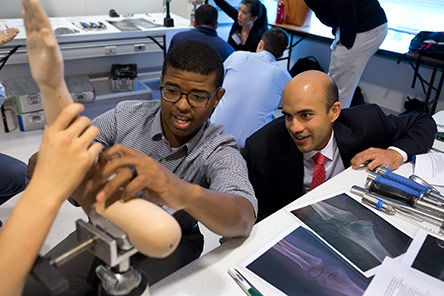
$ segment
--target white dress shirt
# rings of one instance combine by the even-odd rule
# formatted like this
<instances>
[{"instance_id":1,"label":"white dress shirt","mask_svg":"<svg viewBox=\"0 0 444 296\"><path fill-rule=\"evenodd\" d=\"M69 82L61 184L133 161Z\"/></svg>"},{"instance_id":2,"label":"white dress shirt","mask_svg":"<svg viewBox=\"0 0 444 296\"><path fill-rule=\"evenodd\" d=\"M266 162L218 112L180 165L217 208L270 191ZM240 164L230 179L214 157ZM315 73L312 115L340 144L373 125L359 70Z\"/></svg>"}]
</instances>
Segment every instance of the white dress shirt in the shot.
<instances>
[{"instance_id":1,"label":"white dress shirt","mask_svg":"<svg viewBox=\"0 0 444 296\"><path fill-rule=\"evenodd\" d=\"M304 188L305 192L309 192L311 185L313 172L315 164L314 160L311 158L318 152L319 152L326 157L324 165L325 165L326 175L326 180L328 180L334 176L341 172L345 169L337 145L336 140L334 137L334 131L332 131L332 134L328 143L322 150L318 151L314 150L303 154L304 160Z\"/></svg>"},{"instance_id":2,"label":"white dress shirt","mask_svg":"<svg viewBox=\"0 0 444 296\"><path fill-rule=\"evenodd\" d=\"M336 140L334 136L334 131L332 131L332 134L328 143L322 150L318 151L314 150L303 154L304 160L304 188L305 192L309 192L311 185L313 172L315 164L314 160L311 158L318 152L319 152L326 157L325 163L326 177L326 181L343 171L345 168L341 157L339 151ZM404 163L407 159L407 153L399 148L392 146L388 147L388 148L396 151L401 154L403 158Z\"/></svg>"}]
</instances>

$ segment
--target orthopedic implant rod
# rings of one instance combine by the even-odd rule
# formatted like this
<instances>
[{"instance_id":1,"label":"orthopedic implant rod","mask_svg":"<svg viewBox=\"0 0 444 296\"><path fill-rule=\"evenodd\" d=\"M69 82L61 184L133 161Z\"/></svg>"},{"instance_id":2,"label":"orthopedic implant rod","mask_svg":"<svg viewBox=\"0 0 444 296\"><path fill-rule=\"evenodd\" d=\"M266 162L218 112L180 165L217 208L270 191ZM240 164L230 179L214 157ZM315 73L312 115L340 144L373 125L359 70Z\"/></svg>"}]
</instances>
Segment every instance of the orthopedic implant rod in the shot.
<instances>
[{"instance_id":1,"label":"orthopedic implant rod","mask_svg":"<svg viewBox=\"0 0 444 296\"><path fill-rule=\"evenodd\" d=\"M423 193L427 196L444 204L444 196L435 188L417 176L413 175L408 178L401 176L384 167L379 167L376 171L377 174L381 175L384 179L388 179L411 188L421 193Z\"/></svg>"},{"instance_id":2,"label":"orthopedic implant rod","mask_svg":"<svg viewBox=\"0 0 444 296\"><path fill-rule=\"evenodd\" d=\"M413 189L409 187L392 180L386 179L380 175L373 173L369 173L366 182L365 186L367 190L376 192L385 196L399 200L400 200L414 207L434 214L440 217L444 218L444 203L430 197L426 196L426 194Z\"/></svg>"},{"instance_id":3,"label":"orthopedic implant rod","mask_svg":"<svg viewBox=\"0 0 444 296\"><path fill-rule=\"evenodd\" d=\"M420 210L407 206L392 202L386 199L382 196L375 193L371 193L367 191L363 188L355 185L352 185L351 192L361 197L364 203L371 205L377 209L390 215L393 215L397 213L405 215L412 215L411 219L415 218L426 221L429 223L436 225L440 227L438 234L444 234L444 219ZM421 224L422 227L426 228L425 226ZM432 231L434 230L428 229Z\"/></svg>"}]
</instances>

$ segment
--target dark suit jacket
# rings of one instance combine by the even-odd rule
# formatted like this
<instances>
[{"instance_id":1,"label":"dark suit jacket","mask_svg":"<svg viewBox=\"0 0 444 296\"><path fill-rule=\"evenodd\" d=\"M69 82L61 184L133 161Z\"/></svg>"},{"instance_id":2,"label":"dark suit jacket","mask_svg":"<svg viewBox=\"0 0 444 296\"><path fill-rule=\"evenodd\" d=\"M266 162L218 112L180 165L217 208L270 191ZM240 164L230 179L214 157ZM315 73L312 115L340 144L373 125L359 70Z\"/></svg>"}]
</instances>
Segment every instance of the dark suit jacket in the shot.
<instances>
[{"instance_id":1,"label":"dark suit jacket","mask_svg":"<svg viewBox=\"0 0 444 296\"><path fill-rule=\"evenodd\" d=\"M262 219L293 201L304 194L303 181L304 167L302 154L294 143L285 126L285 117L279 117L262 128L248 138L242 153L247 162L250 180L254 188L259 205L258 221ZM342 110L340 115L334 124L334 134L345 169L350 166L350 162L354 155L370 147L385 148L395 146L406 152L409 159L416 154L425 153L432 146L436 131L436 125L432 117L425 113L411 113L403 116L385 115L377 105L361 105L356 107Z\"/></svg>"}]
</instances>

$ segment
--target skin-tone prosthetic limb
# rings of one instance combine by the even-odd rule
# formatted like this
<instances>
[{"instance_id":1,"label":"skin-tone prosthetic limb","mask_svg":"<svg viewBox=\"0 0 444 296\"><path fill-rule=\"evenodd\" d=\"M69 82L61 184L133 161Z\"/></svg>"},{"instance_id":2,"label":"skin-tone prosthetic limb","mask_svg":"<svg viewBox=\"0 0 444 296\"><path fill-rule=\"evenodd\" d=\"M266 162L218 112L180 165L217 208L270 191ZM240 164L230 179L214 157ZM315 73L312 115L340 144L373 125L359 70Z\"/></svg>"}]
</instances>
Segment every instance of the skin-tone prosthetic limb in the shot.
<instances>
[{"instance_id":1,"label":"skin-tone prosthetic limb","mask_svg":"<svg viewBox=\"0 0 444 296\"><path fill-rule=\"evenodd\" d=\"M39 157L32 180L15 206L6 224L0 233L0 275L1 295L21 295L25 280L60 208L65 199L71 195L95 160L102 149L102 145L98 143L90 145L91 141L98 135L98 129L91 126L88 118L78 116L84 109L83 105L77 104L71 104L65 108L51 126L45 128L40 149Z\"/></svg>"},{"instance_id":2,"label":"skin-tone prosthetic limb","mask_svg":"<svg viewBox=\"0 0 444 296\"><path fill-rule=\"evenodd\" d=\"M13 39L19 32L20 31L16 28L9 28L5 30L0 30L0 46L1 46L7 43Z\"/></svg>"},{"instance_id":3,"label":"skin-tone prosthetic limb","mask_svg":"<svg viewBox=\"0 0 444 296\"><path fill-rule=\"evenodd\" d=\"M174 218L160 207L152 203L139 198L134 198L126 202L118 200L110 204L110 201L105 199L97 200L91 194L89 199L76 199L88 214L92 205L96 208L97 212L105 217L128 234L130 240L134 247L144 254L153 257L165 257L172 253L179 243L181 235L180 226ZM37 0L22 0L24 22L27 35L27 42L28 56L32 75L40 89L42 100L47 121L50 125L65 106L72 104L72 100L65 83L63 73L64 73L62 55L46 14ZM107 160L97 162L90 170L88 176L94 175L94 178L101 178L100 170ZM100 186L105 185L106 181L100 182ZM85 177L84 183L88 184Z\"/></svg>"}]
</instances>

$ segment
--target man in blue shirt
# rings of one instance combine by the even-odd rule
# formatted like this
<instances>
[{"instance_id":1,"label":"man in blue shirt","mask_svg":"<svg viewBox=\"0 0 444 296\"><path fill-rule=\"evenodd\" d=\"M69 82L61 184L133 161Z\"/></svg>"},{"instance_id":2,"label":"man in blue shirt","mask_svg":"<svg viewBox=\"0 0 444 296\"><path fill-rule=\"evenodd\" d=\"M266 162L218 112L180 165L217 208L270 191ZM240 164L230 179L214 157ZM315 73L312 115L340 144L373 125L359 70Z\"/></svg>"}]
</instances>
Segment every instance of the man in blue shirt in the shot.
<instances>
[{"instance_id":1,"label":"man in blue shirt","mask_svg":"<svg viewBox=\"0 0 444 296\"><path fill-rule=\"evenodd\" d=\"M246 138L266 124L274 119L273 114L281 102L281 98L284 87L291 78L287 70L282 67L277 63L276 59L282 55L288 44L288 38L284 31L277 28L266 31L258 45L257 52L253 53L244 51L238 51L232 54L224 63L225 76L223 86L226 90L225 94L222 98L210 119L212 123L224 124L224 131L234 136L238 142L238 147L243 148Z\"/></svg>"},{"instance_id":2,"label":"man in blue shirt","mask_svg":"<svg viewBox=\"0 0 444 296\"><path fill-rule=\"evenodd\" d=\"M19 193L25 189L26 164L19 160L11 157L7 155L0 153L0 162L1 166L0 171L0 205L7 201L10 198ZM0 46L4 45L10 41L15 38L19 31L17 28L11 28L4 30L0 30ZM2 106L6 96L4 87L0 82L0 107ZM0 220L0 228L2 224Z\"/></svg>"},{"instance_id":3,"label":"man in blue shirt","mask_svg":"<svg viewBox=\"0 0 444 296\"><path fill-rule=\"evenodd\" d=\"M213 6L209 5L202 5L196 10L194 19L193 24L195 28L191 30L178 33L173 37L170 44L170 49L179 43L190 40L196 40L201 41L210 45L217 50L223 61L234 51L232 46L218 36L216 30L218 26L218 12Z\"/></svg>"}]
</instances>

